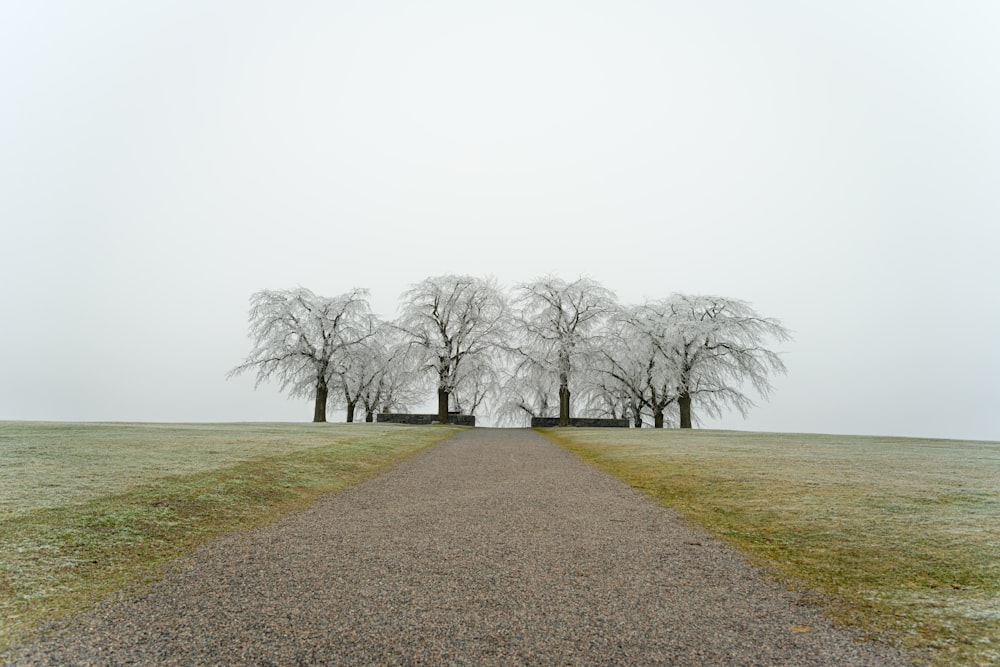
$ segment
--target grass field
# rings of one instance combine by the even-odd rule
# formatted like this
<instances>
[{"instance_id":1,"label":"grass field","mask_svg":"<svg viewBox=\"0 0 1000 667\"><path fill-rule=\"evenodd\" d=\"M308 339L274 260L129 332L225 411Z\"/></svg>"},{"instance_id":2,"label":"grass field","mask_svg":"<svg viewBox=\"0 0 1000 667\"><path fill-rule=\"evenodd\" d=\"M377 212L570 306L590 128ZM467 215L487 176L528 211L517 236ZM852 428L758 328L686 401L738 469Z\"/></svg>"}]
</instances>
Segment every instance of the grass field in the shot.
<instances>
[{"instance_id":1,"label":"grass field","mask_svg":"<svg viewBox=\"0 0 1000 667\"><path fill-rule=\"evenodd\" d=\"M46 423L0 422L0 652L44 622L75 610L120 587L155 578L166 562L221 533L262 524L308 504L321 494L350 485L407 456L460 430L456 427L421 427L375 424L224 424Z\"/></svg>"},{"instance_id":2,"label":"grass field","mask_svg":"<svg viewBox=\"0 0 1000 667\"><path fill-rule=\"evenodd\" d=\"M816 598L837 620L855 625L913 651L919 660L938 665L1000 665L1000 443L895 438L669 430L545 429L545 434L726 540L750 554L755 561L799 586L822 594Z\"/></svg>"}]
</instances>

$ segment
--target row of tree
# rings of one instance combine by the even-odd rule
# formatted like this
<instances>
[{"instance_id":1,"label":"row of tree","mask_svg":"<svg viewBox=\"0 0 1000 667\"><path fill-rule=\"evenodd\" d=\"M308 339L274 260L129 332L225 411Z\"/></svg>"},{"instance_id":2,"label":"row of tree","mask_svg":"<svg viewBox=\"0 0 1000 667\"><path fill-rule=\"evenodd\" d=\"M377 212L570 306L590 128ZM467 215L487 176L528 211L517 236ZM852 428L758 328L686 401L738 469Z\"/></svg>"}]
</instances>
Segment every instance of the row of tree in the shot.
<instances>
[{"instance_id":1,"label":"row of tree","mask_svg":"<svg viewBox=\"0 0 1000 667\"><path fill-rule=\"evenodd\" d=\"M532 417L559 417L561 425L569 425L570 415L626 418L635 426L677 424L682 428L692 427L694 410L717 418L728 407L745 414L753 404L746 392L747 384L763 398L770 394L770 374L786 372L779 355L765 345L790 339L780 321L760 316L744 300L679 294L640 305L621 305L612 292L588 277L569 282L551 276L515 286L509 295L494 280L468 276L445 275L427 278L402 294L398 319L384 322L371 312L367 290L357 289L336 297L322 297L305 288L261 291L252 295L249 322L254 346L244 363L230 371L230 376L256 370L257 384L275 378L290 395L314 399L314 421L325 422L329 403L346 408L349 423L361 408L370 422L377 412L407 411L422 401L436 383L439 422L448 423L450 411L472 414L488 412L501 423L522 424Z\"/></svg>"}]
</instances>

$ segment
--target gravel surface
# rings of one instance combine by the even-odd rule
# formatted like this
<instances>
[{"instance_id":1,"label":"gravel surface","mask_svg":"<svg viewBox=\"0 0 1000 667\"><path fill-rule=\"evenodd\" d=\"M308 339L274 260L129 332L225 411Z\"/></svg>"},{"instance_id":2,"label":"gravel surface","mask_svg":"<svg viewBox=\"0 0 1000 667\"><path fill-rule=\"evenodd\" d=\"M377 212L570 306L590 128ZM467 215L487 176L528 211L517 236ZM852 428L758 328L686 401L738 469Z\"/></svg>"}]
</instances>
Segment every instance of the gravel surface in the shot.
<instances>
[{"instance_id":1,"label":"gravel surface","mask_svg":"<svg viewBox=\"0 0 1000 667\"><path fill-rule=\"evenodd\" d=\"M185 559L155 587L140 593L125 594L7 656L11 665L163 664L168 665L459 664L906 665L899 653L838 629L795 594L760 576L740 555L704 534L681 525L674 515L532 431L517 429L474 429L434 446L365 484L325 497L310 509L265 528L220 539Z\"/></svg>"}]
</instances>

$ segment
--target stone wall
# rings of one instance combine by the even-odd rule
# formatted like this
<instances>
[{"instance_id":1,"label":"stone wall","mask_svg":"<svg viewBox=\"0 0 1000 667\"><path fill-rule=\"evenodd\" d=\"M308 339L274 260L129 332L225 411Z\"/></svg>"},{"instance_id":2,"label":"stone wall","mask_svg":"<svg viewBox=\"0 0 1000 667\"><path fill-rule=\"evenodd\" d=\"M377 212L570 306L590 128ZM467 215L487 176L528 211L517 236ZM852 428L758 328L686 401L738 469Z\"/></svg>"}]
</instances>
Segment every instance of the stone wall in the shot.
<instances>
[{"instance_id":1,"label":"stone wall","mask_svg":"<svg viewBox=\"0 0 1000 667\"><path fill-rule=\"evenodd\" d=\"M570 418L570 426L577 427L610 427L629 428L629 423L627 419L592 418ZM531 427L559 427L559 417L533 417L531 420Z\"/></svg>"},{"instance_id":2,"label":"stone wall","mask_svg":"<svg viewBox=\"0 0 1000 667\"><path fill-rule=\"evenodd\" d=\"M376 415L377 422L382 423L396 423L416 425L428 425L434 423L438 423L438 414L382 413ZM449 421L451 424L464 426L475 426L475 415L468 415L449 413Z\"/></svg>"}]
</instances>

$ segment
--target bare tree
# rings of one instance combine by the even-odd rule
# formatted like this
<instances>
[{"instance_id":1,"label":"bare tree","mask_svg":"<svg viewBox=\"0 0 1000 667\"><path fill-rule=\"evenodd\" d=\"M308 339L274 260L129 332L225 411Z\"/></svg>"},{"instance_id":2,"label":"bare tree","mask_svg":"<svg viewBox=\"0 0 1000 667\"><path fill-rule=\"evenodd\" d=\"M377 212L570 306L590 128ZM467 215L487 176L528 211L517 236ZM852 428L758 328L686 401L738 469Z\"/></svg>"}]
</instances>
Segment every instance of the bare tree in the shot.
<instances>
[{"instance_id":1,"label":"bare tree","mask_svg":"<svg viewBox=\"0 0 1000 667\"><path fill-rule=\"evenodd\" d=\"M763 346L768 340L783 341L791 339L789 333L777 319L761 317L747 302L721 297L676 294L665 300L649 303L633 312L630 319L637 330L648 341L667 373L674 375L674 391L679 411L681 428L692 428L692 402L696 401L710 415L719 416L723 407L729 404L745 415L754 402L742 391L743 384L748 381L759 395L766 398L770 391L769 373L774 372L785 373L785 367L778 354Z\"/></svg>"},{"instance_id":2,"label":"bare tree","mask_svg":"<svg viewBox=\"0 0 1000 667\"><path fill-rule=\"evenodd\" d=\"M556 277L549 276L517 286L514 302L517 314L514 320L516 344L512 348L515 353L531 360L545 371L552 374L558 381L560 426L568 426L570 418L570 385L580 359L593 356L595 337L605 320L617 308L614 294L592 279L582 277L570 283Z\"/></svg>"},{"instance_id":3,"label":"bare tree","mask_svg":"<svg viewBox=\"0 0 1000 667\"><path fill-rule=\"evenodd\" d=\"M396 323L396 327L407 334L415 345L423 350L426 369L433 372L437 380L438 418L441 423L448 423L449 399L462 377L462 369L476 358L490 355L503 339L506 329L507 307L505 298L493 279L484 279L468 276L443 275L429 278L413 286L402 295L401 315Z\"/></svg>"},{"instance_id":4,"label":"bare tree","mask_svg":"<svg viewBox=\"0 0 1000 667\"><path fill-rule=\"evenodd\" d=\"M304 287L291 290L262 290L252 295L249 315L250 333L255 344L244 363L231 370L227 377L239 375L253 368L257 374L256 386L269 379L276 378L290 395L314 398L314 422L325 422L330 385L334 378L337 359L372 334L372 324L367 290L359 289L331 298L319 296Z\"/></svg>"}]
</instances>

